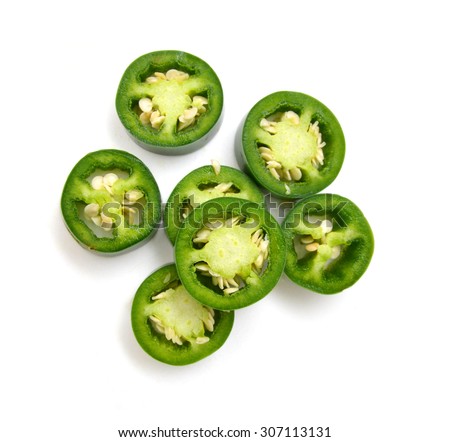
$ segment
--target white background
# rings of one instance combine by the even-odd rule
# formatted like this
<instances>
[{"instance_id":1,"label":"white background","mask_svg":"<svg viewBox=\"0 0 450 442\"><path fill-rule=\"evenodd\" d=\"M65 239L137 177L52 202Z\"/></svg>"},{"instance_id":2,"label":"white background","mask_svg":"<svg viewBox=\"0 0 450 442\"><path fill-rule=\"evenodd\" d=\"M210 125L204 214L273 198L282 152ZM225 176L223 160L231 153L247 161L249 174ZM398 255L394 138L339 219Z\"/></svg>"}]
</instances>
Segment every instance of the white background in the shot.
<instances>
[{"instance_id":1,"label":"white background","mask_svg":"<svg viewBox=\"0 0 450 442\"><path fill-rule=\"evenodd\" d=\"M1 174L2 182L0 339L1 347L0 439L7 441L119 441L117 429L173 428L213 428L258 430L263 426L329 426L334 442L449 441L449 345L448 134L449 120L448 15L444 10L445 1L253 1L227 2L199 1L61 2L24 0L1 8ZM233 332L223 348L209 358L188 367L167 366L151 359L136 343L130 327L130 307L136 289L151 272L172 259L172 249L162 230L145 246L116 258L100 257L83 250L66 231L59 213L59 199L65 179L76 162L89 151L114 147L132 152L148 165L158 182L164 201L182 176L214 158L234 167L233 140L237 124L259 99L280 89L308 93L325 103L340 120L348 146L342 172L327 190L349 197L361 208L373 226L377 246L370 269L354 287L336 296L321 296L299 288L284 276L275 290L258 304L237 312ZM218 135L204 148L187 156L165 157L142 150L128 138L114 111L115 92L122 74L130 62L146 52L173 48L193 53L209 63L221 79L225 96L225 117Z\"/></svg>"}]
</instances>

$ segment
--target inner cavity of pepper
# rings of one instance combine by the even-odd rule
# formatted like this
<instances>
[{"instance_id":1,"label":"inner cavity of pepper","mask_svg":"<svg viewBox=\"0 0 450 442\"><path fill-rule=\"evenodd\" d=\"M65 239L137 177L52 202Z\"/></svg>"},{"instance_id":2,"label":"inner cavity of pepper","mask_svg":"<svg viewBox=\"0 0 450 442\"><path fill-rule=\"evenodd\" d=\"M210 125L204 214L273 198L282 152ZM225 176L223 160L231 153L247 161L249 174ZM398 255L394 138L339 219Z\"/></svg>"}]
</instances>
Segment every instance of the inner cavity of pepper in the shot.
<instances>
[{"instance_id":1,"label":"inner cavity of pepper","mask_svg":"<svg viewBox=\"0 0 450 442\"><path fill-rule=\"evenodd\" d=\"M207 110L209 102L205 92L200 90L196 82L195 77L191 77L187 72L175 69L170 69L166 72L154 72L150 76L146 77L144 82L145 86L146 94L137 101L134 108L142 124L156 130L175 131L180 132L195 125L198 120Z\"/></svg>"},{"instance_id":2,"label":"inner cavity of pepper","mask_svg":"<svg viewBox=\"0 0 450 442\"><path fill-rule=\"evenodd\" d=\"M208 335L214 331L215 319L215 311L211 308L203 305L190 296L182 284L176 284L176 285L156 294L151 297L151 303L146 306L145 311L149 324L153 330L167 340L179 346L187 343L196 344L205 344L210 340Z\"/></svg>"},{"instance_id":3,"label":"inner cavity of pepper","mask_svg":"<svg viewBox=\"0 0 450 442\"><path fill-rule=\"evenodd\" d=\"M127 173L118 170L110 171L106 171L96 170L87 180L90 187L89 196L85 198L85 203L79 207L79 213L82 213L81 217L97 237L113 237L113 229L122 226L136 226L140 225L143 215L143 205L145 201L144 193L139 189L128 183L130 177Z\"/></svg>"},{"instance_id":4,"label":"inner cavity of pepper","mask_svg":"<svg viewBox=\"0 0 450 442\"><path fill-rule=\"evenodd\" d=\"M211 279L213 285L219 289L221 294L230 295L237 292L246 286L246 281L252 274L261 275L267 266L269 251L269 237L261 228L255 227L253 222L240 215L224 218L215 219L208 222L198 231L193 239L193 244L196 249L199 260L194 264L197 274Z\"/></svg>"},{"instance_id":5,"label":"inner cavity of pepper","mask_svg":"<svg viewBox=\"0 0 450 442\"><path fill-rule=\"evenodd\" d=\"M276 180L286 182L300 182L305 174L311 173L323 166L325 159L323 149L326 144L323 140L318 121L312 121L310 115L306 113L300 114L290 110L283 112L278 112L260 120L257 141L258 150L267 168ZM291 193L287 187L287 194Z\"/></svg>"}]
</instances>

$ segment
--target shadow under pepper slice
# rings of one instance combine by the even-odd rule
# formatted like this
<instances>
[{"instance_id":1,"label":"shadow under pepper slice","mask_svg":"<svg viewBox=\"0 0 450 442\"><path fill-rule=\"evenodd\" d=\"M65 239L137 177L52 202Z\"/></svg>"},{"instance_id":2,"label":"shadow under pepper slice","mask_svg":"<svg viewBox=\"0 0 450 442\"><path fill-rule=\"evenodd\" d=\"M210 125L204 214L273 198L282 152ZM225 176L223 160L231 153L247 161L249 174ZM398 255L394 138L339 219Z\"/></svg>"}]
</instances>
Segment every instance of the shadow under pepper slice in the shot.
<instances>
[{"instance_id":1,"label":"shadow under pepper slice","mask_svg":"<svg viewBox=\"0 0 450 442\"><path fill-rule=\"evenodd\" d=\"M228 196L250 200L264 206L264 197L258 188L250 178L240 171L231 167L221 166L216 162L211 166L204 166L194 170L187 175L176 185L168 199L165 209L164 217L164 221L166 233L173 245L178 232L187 217L194 208L207 201L214 198Z\"/></svg>"},{"instance_id":2,"label":"shadow under pepper slice","mask_svg":"<svg viewBox=\"0 0 450 442\"><path fill-rule=\"evenodd\" d=\"M211 199L193 210L179 231L175 245L175 256L177 268L180 278L187 291L201 303L220 310L232 310L242 308L257 302L268 294L275 286L283 271L285 259L285 246L283 234L276 220L259 204L246 200L229 197Z\"/></svg>"},{"instance_id":3,"label":"shadow under pepper slice","mask_svg":"<svg viewBox=\"0 0 450 442\"><path fill-rule=\"evenodd\" d=\"M61 198L61 209L66 226L75 239L83 246L93 251L105 253L114 253L122 251L150 238L155 232L161 216L161 201L159 189L153 176L144 163L136 157L124 151L109 149L89 153L77 163L67 178Z\"/></svg>"},{"instance_id":4,"label":"shadow under pepper slice","mask_svg":"<svg viewBox=\"0 0 450 442\"><path fill-rule=\"evenodd\" d=\"M285 272L290 279L299 285L313 291L324 294L335 294L353 285L364 273L369 265L374 249L374 240L372 231L368 222L359 208L352 202L346 198L335 194L320 194L299 201L289 212L282 225L286 241L287 253Z\"/></svg>"},{"instance_id":5,"label":"shadow under pepper slice","mask_svg":"<svg viewBox=\"0 0 450 442\"><path fill-rule=\"evenodd\" d=\"M332 112L323 104L314 98L301 93L284 91L271 94L259 101L250 111L237 135L236 146L237 158L241 167L251 175L262 186L275 195L287 199L296 199L317 193L332 183L340 171L345 155L345 140L340 124Z\"/></svg>"},{"instance_id":6,"label":"shadow under pepper slice","mask_svg":"<svg viewBox=\"0 0 450 442\"><path fill-rule=\"evenodd\" d=\"M124 73L119 85L116 97L116 110L122 123L134 141L142 147L160 154L183 154L202 147L218 131L223 105L223 92L219 78L208 64L194 55L179 51L158 51L143 55L131 63Z\"/></svg>"},{"instance_id":7,"label":"shadow under pepper slice","mask_svg":"<svg viewBox=\"0 0 450 442\"><path fill-rule=\"evenodd\" d=\"M175 264L169 264L156 271L147 278L138 289L133 302L131 316L133 332L138 342L145 352L154 358L162 362L173 365L184 365L196 362L210 355L222 346L230 334L234 319L234 313L214 310L201 304L189 295L181 283L177 274Z\"/></svg>"}]
</instances>

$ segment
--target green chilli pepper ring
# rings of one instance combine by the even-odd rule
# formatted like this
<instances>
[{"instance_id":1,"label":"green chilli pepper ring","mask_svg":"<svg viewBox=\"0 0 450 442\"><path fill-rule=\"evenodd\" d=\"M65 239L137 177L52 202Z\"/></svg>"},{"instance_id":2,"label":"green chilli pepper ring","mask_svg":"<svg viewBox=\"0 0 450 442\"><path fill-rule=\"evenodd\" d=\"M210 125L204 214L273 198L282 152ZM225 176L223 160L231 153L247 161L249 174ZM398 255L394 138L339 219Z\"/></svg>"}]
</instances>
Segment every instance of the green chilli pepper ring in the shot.
<instances>
[{"instance_id":1,"label":"green chilli pepper ring","mask_svg":"<svg viewBox=\"0 0 450 442\"><path fill-rule=\"evenodd\" d=\"M210 355L222 346L230 334L234 319L234 312L223 312L204 306L190 296L181 283L176 272L175 264L169 264L156 271L147 278L138 289L132 305L131 320L134 334L138 342L145 352L154 358L162 362L173 365L184 365L196 362Z\"/></svg>"},{"instance_id":2,"label":"green chilli pepper ring","mask_svg":"<svg viewBox=\"0 0 450 442\"><path fill-rule=\"evenodd\" d=\"M165 154L183 154L198 149L208 142L219 129L223 106L223 92L219 78L208 64L196 56L184 52L172 51L159 51L146 54L133 61L124 73L119 85L116 97L116 109L123 126L138 145L156 153Z\"/></svg>"},{"instance_id":3,"label":"green chilli pepper ring","mask_svg":"<svg viewBox=\"0 0 450 442\"><path fill-rule=\"evenodd\" d=\"M345 155L345 139L339 122L330 110L323 104L314 98L298 92L277 92L263 98L250 110L237 136L236 148L238 161L243 169L251 175L262 186L275 195L287 199L296 199L317 193L331 184L340 171Z\"/></svg>"},{"instance_id":4,"label":"green chilli pepper ring","mask_svg":"<svg viewBox=\"0 0 450 442\"><path fill-rule=\"evenodd\" d=\"M285 246L283 234L276 220L259 204L246 200L229 197L221 197L206 202L192 211L179 231L175 245L175 259L180 279L188 292L201 303L220 310L233 310L248 306L262 299L274 288L283 272L285 260Z\"/></svg>"},{"instance_id":5,"label":"green chilli pepper ring","mask_svg":"<svg viewBox=\"0 0 450 442\"><path fill-rule=\"evenodd\" d=\"M220 165L217 161L213 161L212 166L204 166L194 170L187 175L176 185L168 199L165 209L164 216L164 222L167 235L172 243L174 244L178 232L184 221L193 209L208 200L219 197L230 196L250 200L264 206L264 197L254 182L246 175L239 170L229 167Z\"/></svg>"},{"instance_id":6,"label":"green chilli pepper ring","mask_svg":"<svg viewBox=\"0 0 450 442\"><path fill-rule=\"evenodd\" d=\"M374 238L370 225L359 208L352 202L346 198L333 194L320 194L299 201L289 212L282 225L286 241L287 253L285 272L290 279L299 285L313 291L324 294L335 294L353 285L364 273L368 267L374 250Z\"/></svg>"},{"instance_id":7,"label":"green chilli pepper ring","mask_svg":"<svg viewBox=\"0 0 450 442\"><path fill-rule=\"evenodd\" d=\"M161 199L157 183L148 168L136 157L124 151L109 149L89 153L76 164L66 181L61 198L61 207L64 220L69 231L81 245L90 250L109 254L119 252L134 246L151 237L160 221L161 213Z\"/></svg>"}]
</instances>

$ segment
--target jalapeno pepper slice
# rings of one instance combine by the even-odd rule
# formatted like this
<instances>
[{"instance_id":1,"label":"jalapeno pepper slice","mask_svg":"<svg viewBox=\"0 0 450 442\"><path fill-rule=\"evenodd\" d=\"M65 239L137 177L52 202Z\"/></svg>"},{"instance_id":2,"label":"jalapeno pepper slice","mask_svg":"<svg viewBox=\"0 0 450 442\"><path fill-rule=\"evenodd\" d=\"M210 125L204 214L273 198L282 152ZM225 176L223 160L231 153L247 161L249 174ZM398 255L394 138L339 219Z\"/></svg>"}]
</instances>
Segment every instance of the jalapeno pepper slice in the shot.
<instances>
[{"instance_id":1,"label":"jalapeno pepper slice","mask_svg":"<svg viewBox=\"0 0 450 442\"><path fill-rule=\"evenodd\" d=\"M168 199L165 209L164 216L164 222L167 236L174 245L179 228L183 225L184 221L193 209L208 200L219 197L230 196L250 200L264 206L264 196L252 180L246 175L239 170L226 166L220 166L218 162L214 161L212 166L204 166L194 170L187 175L176 185Z\"/></svg>"},{"instance_id":2,"label":"jalapeno pepper slice","mask_svg":"<svg viewBox=\"0 0 450 442\"><path fill-rule=\"evenodd\" d=\"M374 250L374 238L370 225L359 208L347 198L334 194L320 194L300 200L291 210L286 217L282 225L286 241L287 253L285 272L290 279L299 285L313 291L324 294L335 294L353 285L364 273L368 267Z\"/></svg>"},{"instance_id":3,"label":"jalapeno pepper slice","mask_svg":"<svg viewBox=\"0 0 450 442\"><path fill-rule=\"evenodd\" d=\"M135 142L144 148L160 154L180 154L190 152L203 146L215 133L218 129L223 106L223 92L219 78L208 64L196 56L180 51L157 51L141 56L131 63L124 73L119 85L116 97L116 110L122 123Z\"/></svg>"},{"instance_id":4,"label":"jalapeno pepper slice","mask_svg":"<svg viewBox=\"0 0 450 442\"><path fill-rule=\"evenodd\" d=\"M276 220L259 204L246 200L229 197L211 199L192 211L179 231L175 245L175 259L180 279L188 292L201 303L220 310L233 310L245 307L258 301L267 295L275 286L283 271L285 260L285 246L283 234Z\"/></svg>"},{"instance_id":5,"label":"jalapeno pepper slice","mask_svg":"<svg viewBox=\"0 0 450 442\"><path fill-rule=\"evenodd\" d=\"M136 157L124 151L109 149L89 153L77 163L67 178L61 198L62 213L66 226L75 239L83 246L93 251L110 254L125 250L152 236L161 218L161 203L160 194L156 181L147 167Z\"/></svg>"},{"instance_id":6,"label":"jalapeno pepper slice","mask_svg":"<svg viewBox=\"0 0 450 442\"><path fill-rule=\"evenodd\" d=\"M175 264L169 264L156 271L147 278L138 289L132 305L131 320L134 334L138 342L145 352L154 358L162 362L173 365L184 365L196 362L210 355L222 346L230 334L234 319L234 312L226 312L214 310L201 304L189 295L181 283L177 274Z\"/></svg>"},{"instance_id":7,"label":"jalapeno pepper slice","mask_svg":"<svg viewBox=\"0 0 450 442\"><path fill-rule=\"evenodd\" d=\"M345 139L339 122L330 110L323 104L314 98L298 92L276 92L260 100L249 112L237 137L237 158L242 168L254 177L259 184L275 195L287 199L296 199L317 193L329 185L339 173L345 156Z\"/></svg>"}]
</instances>

